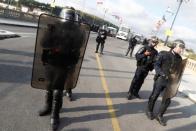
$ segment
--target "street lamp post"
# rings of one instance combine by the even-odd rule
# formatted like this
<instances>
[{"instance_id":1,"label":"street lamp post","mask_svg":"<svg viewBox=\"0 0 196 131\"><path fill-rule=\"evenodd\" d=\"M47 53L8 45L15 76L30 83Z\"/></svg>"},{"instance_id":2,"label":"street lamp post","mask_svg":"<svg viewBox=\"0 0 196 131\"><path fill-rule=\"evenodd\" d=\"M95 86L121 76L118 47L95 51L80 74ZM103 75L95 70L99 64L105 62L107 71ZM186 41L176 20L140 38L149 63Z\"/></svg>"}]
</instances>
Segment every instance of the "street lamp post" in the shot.
<instances>
[{"instance_id":1,"label":"street lamp post","mask_svg":"<svg viewBox=\"0 0 196 131\"><path fill-rule=\"evenodd\" d=\"M188 2L190 0L176 0L180 2L179 4L175 15L171 25L170 28L170 32L172 30L173 26L179 11L183 1ZM166 46L167 43L169 38L169 35L167 35L164 45Z\"/></svg>"},{"instance_id":2,"label":"street lamp post","mask_svg":"<svg viewBox=\"0 0 196 131\"><path fill-rule=\"evenodd\" d=\"M55 6L55 0L51 0L53 1L51 4L51 15L53 13L53 9Z\"/></svg>"},{"instance_id":3,"label":"street lamp post","mask_svg":"<svg viewBox=\"0 0 196 131\"><path fill-rule=\"evenodd\" d=\"M105 23L104 20L105 22L105 17L108 10L107 8L104 8L104 13L103 20L103 24Z\"/></svg>"}]
</instances>

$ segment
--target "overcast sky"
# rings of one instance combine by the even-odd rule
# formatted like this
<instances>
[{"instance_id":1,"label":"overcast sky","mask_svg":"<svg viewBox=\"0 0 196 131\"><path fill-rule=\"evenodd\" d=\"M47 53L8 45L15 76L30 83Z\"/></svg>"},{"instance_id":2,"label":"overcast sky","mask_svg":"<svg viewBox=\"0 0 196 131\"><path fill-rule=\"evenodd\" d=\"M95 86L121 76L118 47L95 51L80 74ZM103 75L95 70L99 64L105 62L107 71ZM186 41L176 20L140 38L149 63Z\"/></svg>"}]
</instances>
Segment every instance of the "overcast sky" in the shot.
<instances>
[{"instance_id":1,"label":"overcast sky","mask_svg":"<svg viewBox=\"0 0 196 131\"><path fill-rule=\"evenodd\" d=\"M143 35L147 36L151 35L152 31L155 26L156 22L161 19L164 14L167 20L161 27L157 34L157 36L164 40L166 38L165 34L165 30L170 28L172 22L174 17L174 14L172 17L171 13L166 13L167 8L170 7L170 11L175 13L177 9L179 2L176 0L98 0L99 1L103 1L103 5L97 5L97 0L60 0L56 0L56 5L65 6L71 6L89 13L94 14L100 17L104 18L104 9L107 9L107 12L105 16L105 19L110 21L115 24L119 25L119 21L110 15L115 14L122 18L122 23L128 25L133 31ZM173 27L173 35L168 39L173 40L179 38L184 40L187 44L188 47L194 49L196 52L196 13L194 13L196 9L196 0L191 0L188 2L183 2ZM46 3L50 3L54 0L35 0ZM186 1L188 0L183 0Z\"/></svg>"}]
</instances>

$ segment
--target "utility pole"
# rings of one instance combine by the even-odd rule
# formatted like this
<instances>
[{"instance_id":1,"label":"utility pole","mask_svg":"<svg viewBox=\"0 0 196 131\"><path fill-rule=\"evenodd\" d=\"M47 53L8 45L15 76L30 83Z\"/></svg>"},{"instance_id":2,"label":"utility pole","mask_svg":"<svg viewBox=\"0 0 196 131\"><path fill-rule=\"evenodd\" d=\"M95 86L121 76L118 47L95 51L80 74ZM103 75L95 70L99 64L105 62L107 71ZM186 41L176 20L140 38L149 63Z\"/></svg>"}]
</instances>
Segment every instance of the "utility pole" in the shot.
<instances>
[{"instance_id":1,"label":"utility pole","mask_svg":"<svg viewBox=\"0 0 196 131\"><path fill-rule=\"evenodd\" d=\"M190 0L178 0L181 2L179 4L175 15L171 25L170 28L170 32L172 30L173 26L179 11L181 6L183 2L184 1L188 2ZM166 46L169 38L169 35L167 35L164 45Z\"/></svg>"}]
</instances>

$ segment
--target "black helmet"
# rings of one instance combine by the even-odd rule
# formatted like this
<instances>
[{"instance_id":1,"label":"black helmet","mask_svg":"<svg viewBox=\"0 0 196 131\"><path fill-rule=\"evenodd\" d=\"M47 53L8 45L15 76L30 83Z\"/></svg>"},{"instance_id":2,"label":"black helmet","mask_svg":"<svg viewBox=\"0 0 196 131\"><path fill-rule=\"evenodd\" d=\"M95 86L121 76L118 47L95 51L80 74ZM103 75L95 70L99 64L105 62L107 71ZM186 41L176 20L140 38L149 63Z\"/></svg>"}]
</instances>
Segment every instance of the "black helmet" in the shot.
<instances>
[{"instance_id":1,"label":"black helmet","mask_svg":"<svg viewBox=\"0 0 196 131\"><path fill-rule=\"evenodd\" d=\"M153 35L150 39L152 42L158 44L159 41L158 37L154 36Z\"/></svg>"},{"instance_id":2,"label":"black helmet","mask_svg":"<svg viewBox=\"0 0 196 131\"><path fill-rule=\"evenodd\" d=\"M77 21L78 23L78 15L76 13L75 9L72 7L68 8L66 8L62 9L61 14L60 12L60 17L66 19L64 20Z\"/></svg>"},{"instance_id":3,"label":"black helmet","mask_svg":"<svg viewBox=\"0 0 196 131\"><path fill-rule=\"evenodd\" d=\"M182 48L183 50L185 47L185 42L182 40L178 39L173 41L173 46L176 47L177 46Z\"/></svg>"}]
</instances>

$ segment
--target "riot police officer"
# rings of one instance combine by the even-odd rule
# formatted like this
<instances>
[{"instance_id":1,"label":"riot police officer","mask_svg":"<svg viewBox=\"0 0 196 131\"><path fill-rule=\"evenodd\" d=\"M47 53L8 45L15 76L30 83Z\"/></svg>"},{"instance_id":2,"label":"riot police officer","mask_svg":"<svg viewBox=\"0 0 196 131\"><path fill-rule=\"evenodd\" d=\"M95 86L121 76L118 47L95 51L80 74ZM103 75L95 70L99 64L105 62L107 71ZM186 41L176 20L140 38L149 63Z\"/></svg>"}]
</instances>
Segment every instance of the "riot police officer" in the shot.
<instances>
[{"instance_id":1,"label":"riot police officer","mask_svg":"<svg viewBox=\"0 0 196 131\"><path fill-rule=\"evenodd\" d=\"M97 46L96 44L96 49L95 53L98 53L98 50L101 43L101 46L100 53L103 54L103 52L105 41L107 37L107 34L106 27L104 24L101 28L100 30L99 28L98 35L96 38Z\"/></svg>"},{"instance_id":2,"label":"riot police officer","mask_svg":"<svg viewBox=\"0 0 196 131\"><path fill-rule=\"evenodd\" d=\"M154 83L153 90L149 98L146 114L149 119L154 119L153 111L154 105L158 97L162 91L166 90L165 93L163 97L161 105L157 117L156 115L156 119L161 125L166 126L166 122L163 118L163 115L166 111L171 101L171 96L168 95L168 93L172 93L171 91L167 92L167 89L175 88L171 86L170 86L175 76L178 77L180 76L176 74L178 74L182 72L180 68L182 63L182 59L180 55L183 50L185 47L185 45L183 41L181 40L177 40L173 42L175 46L172 50L168 51L161 51L158 55L154 66L156 73L154 79ZM175 90L177 93L177 88L173 89L173 91ZM168 96L166 97L164 97L164 96Z\"/></svg>"},{"instance_id":3,"label":"riot police officer","mask_svg":"<svg viewBox=\"0 0 196 131\"><path fill-rule=\"evenodd\" d=\"M63 95L64 85L67 78L68 80L70 70L71 70L76 67L75 66L79 59L80 53L80 49L82 45L83 37L82 32L81 32L79 23L75 22L77 21L76 13L74 8L69 8L71 9L66 9L62 10L61 14L64 19L62 19L62 22L57 22L54 24L48 24L49 32L43 41L42 48L43 48L42 61L44 65L45 68L46 78L48 82L46 89L46 94L45 99L46 97L45 105L43 109L39 111L39 115L41 116L45 116L46 115L51 114L51 121L50 123L53 130L56 130L58 127L60 122L59 119L59 113L62 106L63 100Z\"/></svg>"},{"instance_id":4,"label":"riot police officer","mask_svg":"<svg viewBox=\"0 0 196 131\"><path fill-rule=\"evenodd\" d=\"M140 49L139 50L136 54L135 57L136 55L137 64L137 68L133 79L128 92L128 100L132 99L133 96L137 97L135 98L140 98L139 94L138 94L141 87L144 81L144 80L148 74L148 72L153 70L154 69L153 66L154 60L157 54L158 54L156 49L154 48L158 43L158 38L156 36L152 36L150 40L148 45L145 46Z\"/></svg>"},{"instance_id":5,"label":"riot police officer","mask_svg":"<svg viewBox=\"0 0 196 131\"><path fill-rule=\"evenodd\" d=\"M135 36L129 40L129 45L126 53L125 56L127 56L130 50L130 58L132 55L132 51L133 53L134 48L138 41L136 38L138 36Z\"/></svg>"}]
</instances>

